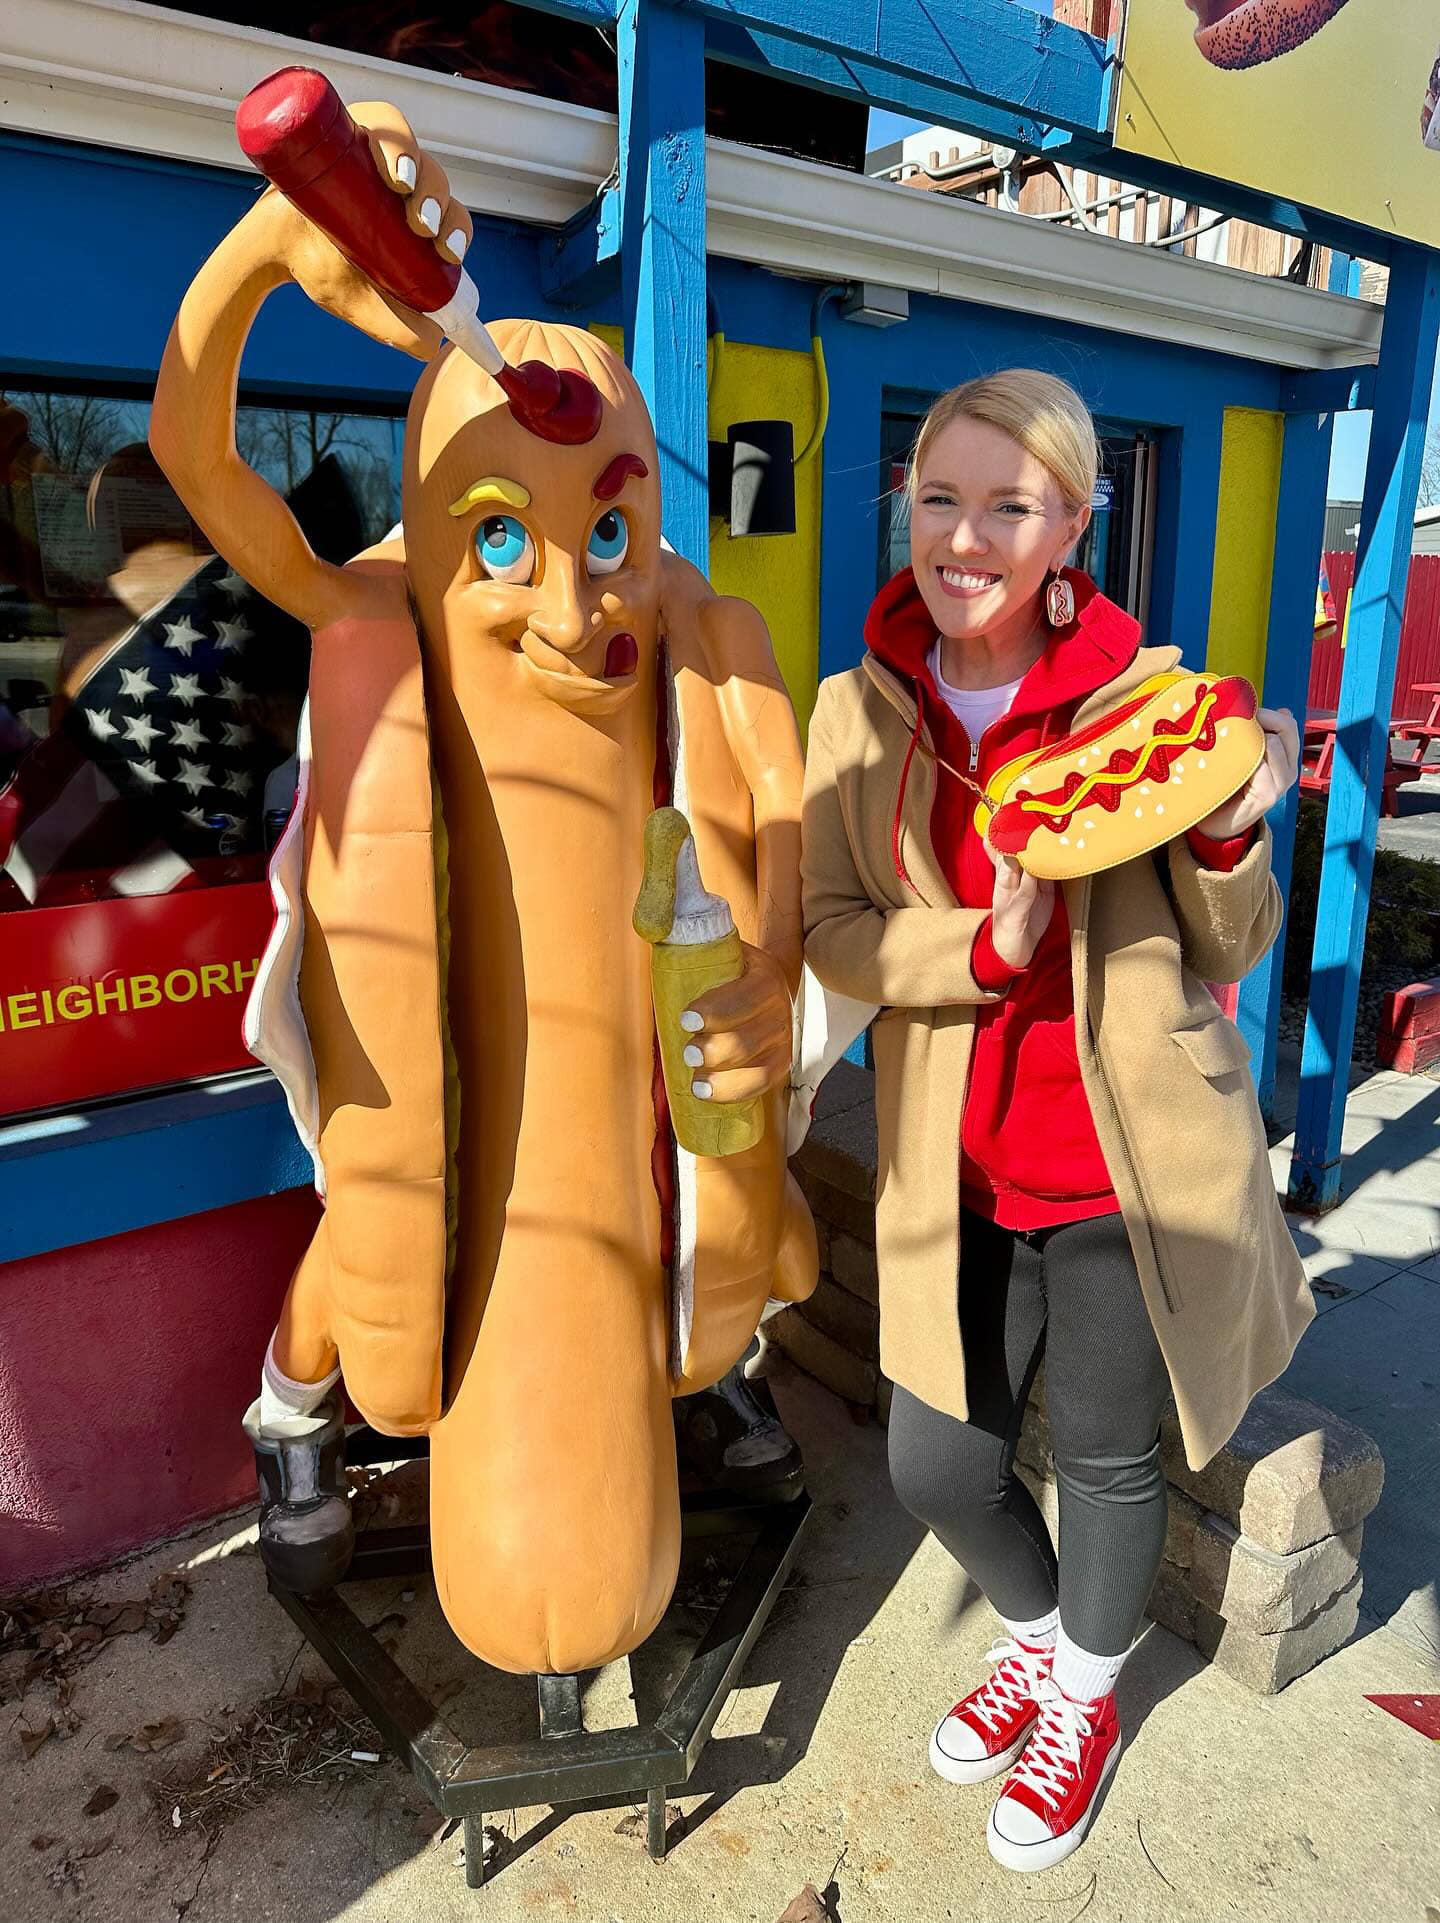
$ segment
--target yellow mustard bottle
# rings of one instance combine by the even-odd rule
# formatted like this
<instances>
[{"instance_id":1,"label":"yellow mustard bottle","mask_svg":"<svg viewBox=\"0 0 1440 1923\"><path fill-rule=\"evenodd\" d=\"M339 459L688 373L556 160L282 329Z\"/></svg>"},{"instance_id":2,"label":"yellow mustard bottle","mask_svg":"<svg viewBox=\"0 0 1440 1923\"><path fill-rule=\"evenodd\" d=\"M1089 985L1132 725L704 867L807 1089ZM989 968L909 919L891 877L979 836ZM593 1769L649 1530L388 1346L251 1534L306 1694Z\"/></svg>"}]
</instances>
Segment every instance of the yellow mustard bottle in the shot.
<instances>
[{"instance_id":1,"label":"yellow mustard bottle","mask_svg":"<svg viewBox=\"0 0 1440 1923\"><path fill-rule=\"evenodd\" d=\"M759 1098L728 1103L695 1097L691 1089L693 1070L683 1061L684 1048L694 1038L681 1027L680 1017L707 990L737 978L743 971L743 951L727 901L704 890L689 822L679 810L664 807L653 812L645 825L644 874L632 918L636 932L652 945L652 992L658 1036L673 1128L679 1144L693 1154L710 1157L730 1155L754 1146L764 1134L764 1104Z\"/></svg>"}]
</instances>

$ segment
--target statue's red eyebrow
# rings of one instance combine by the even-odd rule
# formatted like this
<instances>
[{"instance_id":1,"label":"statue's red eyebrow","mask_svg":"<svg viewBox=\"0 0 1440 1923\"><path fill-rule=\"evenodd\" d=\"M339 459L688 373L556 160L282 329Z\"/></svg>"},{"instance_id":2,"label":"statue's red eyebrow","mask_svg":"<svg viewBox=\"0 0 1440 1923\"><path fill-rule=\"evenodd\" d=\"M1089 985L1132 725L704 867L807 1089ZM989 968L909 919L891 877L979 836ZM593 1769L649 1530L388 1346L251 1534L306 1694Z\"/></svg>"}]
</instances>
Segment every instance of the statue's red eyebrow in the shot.
<instances>
[{"instance_id":1,"label":"statue's red eyebrow","mask_svg":"<svg viewBox=\"0 0 1440 1923\"><path fill-rule=\"evenodd\" d=\"M648 477L649 470L644 461L635 453L627 452L618 455L610 462L593 484L592 493L597 500L606 501L614 499L621 491L627 479L632 476L643 479Z\"/></svg>"}]
</instances>

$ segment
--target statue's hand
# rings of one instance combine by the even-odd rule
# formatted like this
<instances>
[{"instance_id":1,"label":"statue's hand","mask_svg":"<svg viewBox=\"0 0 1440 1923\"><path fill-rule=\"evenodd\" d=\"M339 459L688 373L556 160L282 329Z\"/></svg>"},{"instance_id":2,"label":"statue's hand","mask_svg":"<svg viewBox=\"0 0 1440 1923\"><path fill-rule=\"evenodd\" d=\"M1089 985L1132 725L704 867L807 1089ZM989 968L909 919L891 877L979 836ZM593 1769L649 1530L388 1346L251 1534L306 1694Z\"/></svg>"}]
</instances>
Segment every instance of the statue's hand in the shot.
<instances>
[{"instance_id":1,"label":"statue's hand","mask_svg":"<svg viewBox=\"0 0 1440 1923\"><path fill-rule=\"evenodd\" d=\"M767 952L742 943L745 968L740 976L697 997L688 1012L701 1019L699 1029L681 1017L687 1032L686 1062L692 1071L694 1092L722 1102L753 1099L781 1086L789 1079L793 1052L793 1009L781 967Z\"/></svg>"},{"instance_id":2,"label":"statue's hand","mask_svg":"<svg viewBox=\"0 0 1440 1923\"><path fill-rule=\"evenodd\" d=\"M274 188L268 188L246 220L262 226L270 253L315 303L380 342L427 360L438 350L442 337L435 323L377 290L328 238ZM421 148L404 116L389 103L371 102L350 107L351 118L366 131L375 168L386 185L403 200L405 218L412 231L431 241L442 258L450 263L462 259L473 232L469 213L451 194L445 170Z\"/></svg>"}]
</instances>

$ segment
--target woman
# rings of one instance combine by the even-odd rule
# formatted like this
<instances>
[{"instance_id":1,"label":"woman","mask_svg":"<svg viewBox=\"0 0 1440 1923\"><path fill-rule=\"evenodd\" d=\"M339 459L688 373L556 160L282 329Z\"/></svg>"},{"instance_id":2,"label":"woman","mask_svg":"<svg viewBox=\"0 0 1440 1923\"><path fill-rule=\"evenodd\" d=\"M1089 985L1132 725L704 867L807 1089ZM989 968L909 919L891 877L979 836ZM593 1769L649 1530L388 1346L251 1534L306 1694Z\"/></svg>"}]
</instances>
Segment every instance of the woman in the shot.
<instances>
[{"instance_id":1,"label":"woman","mask_svg":"<svg viewBox=\"0 0 1440 1923\"><path fill-rule=\"evenodd\" d=\"M922 424L911 467L911 564L882 590L868 616L862 665L823 684L809 735L803 863L807 961L826 987L882 1006L875 1028L882 1367L895 1384L888 1443L896 1491L981 1586L1006 1625L988 1677L936 1725L930 1760L948 1780L971 1783L1009 1772L986 1831L993 1856L1017 1870L1047 1868L1081 1843L1121 1745L1112 1691L1161 1561L1168 1511L1157 1434L1172 1389L1191 1466L1199 1468L1228 1440L1253 1394L1283 1371L1314 1306L1277 1202L1243 1040L1203 984L1238 981L1265 953L1282 919L1263 816L1296 779L1299 744L1290 715L1262 710L1267 756L1246 789L1165 850L1057 890L989 852L972 824L977 789L1004 763L1099 717L1179 654L1141 647L1138 624L1065 564L1087 524L1098 459L1093 424L1075 391L1044 373L1012 369L944 394ZM1059 1494L1063 1560L1014 1468L1015 1441L1042 1352Z\"/></svg>"}]
</instances>

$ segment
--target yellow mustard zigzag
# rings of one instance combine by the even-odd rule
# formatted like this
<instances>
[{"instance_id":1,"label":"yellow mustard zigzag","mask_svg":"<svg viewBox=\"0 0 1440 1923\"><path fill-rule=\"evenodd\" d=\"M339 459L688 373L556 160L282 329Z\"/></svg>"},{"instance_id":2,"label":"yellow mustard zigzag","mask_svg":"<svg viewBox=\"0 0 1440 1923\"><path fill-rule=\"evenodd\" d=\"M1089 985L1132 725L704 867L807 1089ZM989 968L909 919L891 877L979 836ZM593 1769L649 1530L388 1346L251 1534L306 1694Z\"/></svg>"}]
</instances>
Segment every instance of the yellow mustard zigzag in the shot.
<instances>
[{"instance_id":1,"label":"yellow mustard zigzag","mask_svg":"<svg viewBox=\"0 0 1440 1923\"><path fill-rule=\"evenodd\" d=\"M1217 698L1212 692L1204 697L1192 728L1187 735L1180 737L1167 737L1163 743L1152 735L1138 764L1134 769L1124 774L1102 771L1086 776L1073 796L1058 806L1033 799L1019 803L1023 811L1050 814L1075 812L1094 788L1100 785L1128 785L1142 779L1154 750L1163 745L1168 751L1187 747L1196 741Z\"/></svg>"}]
</instances>

